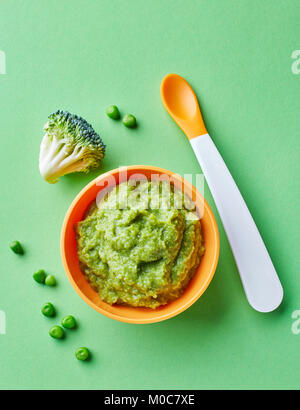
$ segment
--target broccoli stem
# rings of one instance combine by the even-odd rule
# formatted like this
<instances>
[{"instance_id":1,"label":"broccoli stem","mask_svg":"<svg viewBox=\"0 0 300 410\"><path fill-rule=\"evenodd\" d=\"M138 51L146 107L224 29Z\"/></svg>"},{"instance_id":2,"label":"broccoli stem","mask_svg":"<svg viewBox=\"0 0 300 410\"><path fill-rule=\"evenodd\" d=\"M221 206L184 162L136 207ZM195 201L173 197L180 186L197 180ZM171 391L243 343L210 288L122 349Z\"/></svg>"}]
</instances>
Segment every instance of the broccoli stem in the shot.
<instances>
[{"instance_id":1,"label":"broccoli stem","mask_svg":"<svg viewBox=\"0 0 300 410\"><path fill-rule=\"evenodd\" d=\"M40 169L41 173L45 180L52 183L56 183L59 177L71 172L75 172L85 168L90 164L82 156L85 150L83 147L78 147L78 146L74 149L73 153L69 154L69 149L65 145L64 140L59 140L55 137L53 137L49 151L46 150L45 143L48 139L48 135L46 134L43 139L42 144L40 158L40 162L41 164Z\"/></svg>"}]
</instances>

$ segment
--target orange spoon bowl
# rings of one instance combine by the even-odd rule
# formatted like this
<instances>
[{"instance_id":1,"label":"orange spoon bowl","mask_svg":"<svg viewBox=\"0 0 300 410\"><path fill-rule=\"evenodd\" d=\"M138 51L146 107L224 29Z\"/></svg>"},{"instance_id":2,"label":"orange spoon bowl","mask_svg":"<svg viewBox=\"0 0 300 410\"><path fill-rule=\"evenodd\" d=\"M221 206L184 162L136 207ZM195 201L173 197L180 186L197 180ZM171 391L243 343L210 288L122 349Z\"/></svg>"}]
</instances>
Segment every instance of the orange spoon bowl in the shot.
<instances>
[{"instance_id":1,"label":"orange spoon bowl","mask_svg":"<svg viewBox=\"0 0 300 410\"><path fill-rule=\"evenodd\" d=\"M188 82L182 77L176 74L167 74L162 81L160 91L163 104L169 114L186 135L189 140L207 133L196 95Z\"/></svg>"},{"instance_id":2,"label":"orange spoon bowl","mask_svg":"<svg viewBox=\"0 0 300 410\"><path fill-rule=\"evenodd\" d=\"M64 269L73 287L80 297L90 306L98 312L110 318L120 321L129 323L144 324L162 321L178 315L192 305L205 292L213 277L217 266L219 254L219 235L217 225L213 214L209 206L203 197L194 186L177 174L161 168L139 165L115 169L99 176L85 187L75 198L66 214L63 224L61 235L61 253ZM177 299L156 309L134 307L119 305L110 305L103 301L98 294L90 285L81 271L76 248L76 241L74 227L83 217L88 207L103 189L108 190L112 188L114 181L118 184L137 174L141 175L149 179L155 175L160 178L169 177L177 189L183 190L195 203L201 221L204 239L205 251L199 266L183 294Z\"/></svg>"}]
</instances>

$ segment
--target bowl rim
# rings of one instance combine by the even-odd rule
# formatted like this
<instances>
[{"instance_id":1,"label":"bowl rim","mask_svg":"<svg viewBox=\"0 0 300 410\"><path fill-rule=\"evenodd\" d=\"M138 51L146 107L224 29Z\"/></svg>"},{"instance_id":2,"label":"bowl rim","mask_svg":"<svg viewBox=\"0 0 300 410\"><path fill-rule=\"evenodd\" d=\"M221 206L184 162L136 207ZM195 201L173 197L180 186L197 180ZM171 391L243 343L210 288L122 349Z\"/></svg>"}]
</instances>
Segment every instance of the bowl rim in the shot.
<instances>
[{"instance_id":1,"label":"bowl rim","mask_svg":"<svg viewBox=\"0 0 300 410\"><path fill-rule=\"evenodd\" d=\"M140 324L144 324L160 322L176 316L184 311L197 301L206 290L213 278L218 264L220 248L219 233L218 227L213 212L205 199L191 183L178 174L160 167L145 165L131 165L116 168L109 171L98 176L86 185L74 198L66 213L62 226L60 238L60 244L61 256L64 270L72 286L79 296L92 308L105 316L115 320L127 323ZM209 219L214 231L215 247L214 257L205 281L201 287L194 294L194 295L176 309L171 312L163 314L163 306L161 310L162 314L158 316L146 318L138 318L126 317L110 312L99 306L86 296L80 288L73 277L68 266L64 243L68 222L73 210L77 204L84 196L96 183L112 174L118 173L125 169L131 171L135 170L140 171L144 171L156 172L179 178L186 185L198 195L203 202L203 210L208 213ZM153 312L158 311L155 308ZM137 306L135 309L139 309Z\"/></svg>"}]
</instances>

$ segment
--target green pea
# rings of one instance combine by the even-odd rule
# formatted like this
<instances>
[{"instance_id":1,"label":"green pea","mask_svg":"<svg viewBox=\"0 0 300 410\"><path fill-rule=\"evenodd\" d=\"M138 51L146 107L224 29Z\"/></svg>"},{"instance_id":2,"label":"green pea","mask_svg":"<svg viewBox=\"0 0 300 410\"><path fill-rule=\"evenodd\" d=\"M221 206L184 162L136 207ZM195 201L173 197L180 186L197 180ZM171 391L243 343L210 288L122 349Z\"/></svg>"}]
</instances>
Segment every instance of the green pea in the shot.
<instances>
[{"instance_id":1,"label":"green pea","mask_svg":"<svg viewBox=\"0 0 300 410\"><path fill-rule=\"evenodd\" d=\"M44 270L41 269L39 270L33 274L33 279L37 282L43 284L45 283L46 274Z\"/></svg>"},{"instance_id":2,"label":"green pea","mask_svg":"<svg viewBox=\"0 0 300 410\"><path fill-rule=\"evenodd\" d=\"M129 128L135 128L137 126L137 122L135 117L131 114L126 114L123 119L122 121L125 126Z\"/></svg>"},{"instance_id":3,"label":"green pea","mask_svg":"<svg viewBox=\"0 0 300 410\"><path fill-rule=\"evenodd\" d=\"M85 347L81 347L76 350L75 355L78 360L83 361L87 360L90 356L90 354L89 349L88 349Z\"/></svg>"},{"instance_id":4,"label":"green pea","mask_svg":"<svg viewBox=\"0 0 300 410\"><path fill-rule=\"evenodd\" d=\"M61 323L64 328L69 329L74 329L76 326L77 325L76 320L72 315L69 315L63 318Z\"/></svg>"},{"instance_id":5,"label":"green pea","mask_svg":"<svg viewBox=\"0 0 300 410\"><path fill-rule=\"evenodd\" d=\"M20 255L24 254L24 251L22 246L19 241L13 241L12 243L11 241L10 247L12 251L16 254L20 254Z\"/></svg>"},{"instance_id":6,"label":"green pea","mask_svg":"<svg viewBox=\"0 0 300 410\"><path fill-rule=\"evenodd\" d=\"M115 105L111 105L106 108L106 113L108 117L112 119L117 120L120 118L120 113L118 107Z\"/></svg>"},{"instance_id":7,"label":"green pea","mask_svg":"<svg viewBox=\"0 0 300 410\"><path fill-rule=\"evenodd\" d=\"M56 280L54 276L52 275L47 275L45 279L45 284L48 286L55 286L56 284Z\"/></svg>"},{"instance_id":8,"label":"green pea","mask_svg":"<svg viewBox=\"0 0 300 410\"><path fill-rule=\"evenodd\" d=\"M61 339L64 338L65 334L63 328L57 325L54 325L49 331L49 335L53 338L57 339Z\"/></svg>"},{"instance_id":9,"label":"green pea","mask_svg":"<svg viewBox=\"0 0 300 410\"><path fill-rule=\"evenodd\" d=\"M42 314L47 317L51 317L55 316L56 313L55 308L52 303L48 302L49 303L44 304L41 309Z\"/></svg>"}]
</instances>

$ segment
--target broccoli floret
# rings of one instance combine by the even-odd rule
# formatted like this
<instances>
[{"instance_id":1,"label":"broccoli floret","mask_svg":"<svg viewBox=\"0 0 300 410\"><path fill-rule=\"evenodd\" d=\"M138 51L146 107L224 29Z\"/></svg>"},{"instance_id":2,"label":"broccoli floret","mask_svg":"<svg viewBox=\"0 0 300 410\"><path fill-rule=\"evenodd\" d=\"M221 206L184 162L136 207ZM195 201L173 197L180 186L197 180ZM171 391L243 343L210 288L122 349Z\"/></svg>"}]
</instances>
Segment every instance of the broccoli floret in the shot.
<instances>
[{"instance_id":1,"label":"broccoli floret","mask_svg":"<svg viewBox=\"0 0 300 410\"><path fill-rule=\"evenodd\" d=\"M105 153L105 145L100 137L89 123L81 117L68 113L70 112L58 110L58 111L50 115L47 122L44 127L45 134L42 141L40 149L39 164L40 173L45 180L50 183L56 183L59 177L72 172L88 172L91 168L95 168L99 166Z\"/></svg>"}]
</instances>

